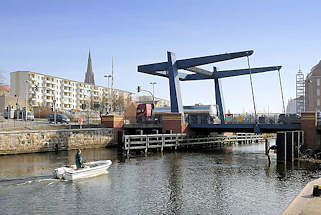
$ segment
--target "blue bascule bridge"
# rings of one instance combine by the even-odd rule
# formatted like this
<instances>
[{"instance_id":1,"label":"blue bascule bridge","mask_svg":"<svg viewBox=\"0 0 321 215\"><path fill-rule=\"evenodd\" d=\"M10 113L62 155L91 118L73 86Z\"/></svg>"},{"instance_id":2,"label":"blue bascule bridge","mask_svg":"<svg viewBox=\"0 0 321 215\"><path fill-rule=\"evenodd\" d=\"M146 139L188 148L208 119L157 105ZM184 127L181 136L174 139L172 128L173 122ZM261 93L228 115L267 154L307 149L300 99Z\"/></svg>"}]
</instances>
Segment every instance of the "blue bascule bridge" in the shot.
<instances>
[{"instance_id":1,"label":"blue bascule bridge","mask_svg":"<svg viewBox=\"0 0 321 215\"><path fill-rule=\"evenodd\" d=\"M215 88L215 98L221 124L190 124L189 127L196 130L220 131L251 132L259 133L262 132L273 132L285 130L296 130L300 129L300 124L287 124L283 125L274 123L260 123L257 118L252 80L252 74L274 71L278 71L282 98L283 99L282 87L280 73L281 66L275 66L251 68L249 58L254 52L253 50L246 51L227 53L222 54L176 60L175 54L172 52L167 52L167 61L157 63L141 65L138 66L138 72L164 77L168 78L170 91L171 112L176 113L181 113L184 121L183 105L182 102L180 85L180 81L213 80ZM235 123L229 124L225 123L224 114L222 91L220 79L238 76L249 75L250 79L255 117L255 121L251 123ZM200 66L234 59L246 57L248 64L248 68L233 70L225 70L219 71L214 65L212 72L199 67ZM284 100L283 103L283 112L284 110Z\"/></svg>"}]
</instances>

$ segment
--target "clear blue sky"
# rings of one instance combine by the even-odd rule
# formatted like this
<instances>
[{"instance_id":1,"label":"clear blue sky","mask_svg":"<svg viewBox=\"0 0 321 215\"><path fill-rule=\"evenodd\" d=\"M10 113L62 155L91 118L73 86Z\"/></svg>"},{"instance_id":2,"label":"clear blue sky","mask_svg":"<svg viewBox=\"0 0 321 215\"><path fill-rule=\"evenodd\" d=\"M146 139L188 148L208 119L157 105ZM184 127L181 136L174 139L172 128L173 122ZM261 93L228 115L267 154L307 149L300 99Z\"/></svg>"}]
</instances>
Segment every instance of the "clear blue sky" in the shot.
<instances>
[{"instance_id":1,"label":"clear blue sky","mask_svg":"<svg viewBox=\"0 0 321 215\"><path fill-rule=\"evenodd\" d=\"M70 0L66 1L2 0L0 8L0 71L5 73L9 83L9 73L18 70L27 70L82 81L85 75L89 48L91 51L96 84L106 86L107 81L102 77L111 71L111 57L115 57L115 87L134 92L137 84L151 90L149 82L156 81L156 97L169 98L168 79L137 73L137 65L158 62L166 60L166 50L175 52L177 59L253 49L255 51L251 58L251 66L256 67L263 66L282 65L282 73L285 100L295 95L295 75L300 64L305 75L321 58L321 41L320 14L321 1L281 1L277 0L265 1L193 1L189 0L181 1L96 1ZM271 72L253 76L257 109L260 111L281 112L281 98L277 72ZM222 79L226 110L233 112L253 111L252 103L249 76ZM199 103L207 104L214 103L214 92L213 81L196 81L181 83L183 101L184 105ZM220 69L247 68L246 57L228 62L215 64Z\"/></svg>"}]
</instances>

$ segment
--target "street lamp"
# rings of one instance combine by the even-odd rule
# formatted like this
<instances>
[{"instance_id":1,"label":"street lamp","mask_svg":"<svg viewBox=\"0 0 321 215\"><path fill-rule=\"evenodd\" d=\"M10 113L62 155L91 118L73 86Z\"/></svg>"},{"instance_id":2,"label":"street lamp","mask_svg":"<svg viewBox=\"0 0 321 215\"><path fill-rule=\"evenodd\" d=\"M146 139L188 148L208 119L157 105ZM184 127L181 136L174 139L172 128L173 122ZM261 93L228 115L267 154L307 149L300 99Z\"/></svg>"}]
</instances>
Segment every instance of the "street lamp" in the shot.
<instances>
[{"instance_id":1,"label":"street lamp","mask_svg":"<svg viewBox=\"0 0 321 215\"><path fill-rule=\"evenodd\" d=\"M25 127L27 127L27 115L28 103L28 99L29 95L28 94L30 86L30 81L28 80L25 81L26 85L26 93L25 98L26 96L25 101L25 107L26 105L25 112Z\"/></svg>"},{"instance_id":2,"label":"street lamp","mask_svg":"<svg viewBox=\"0 0 321 215\"><path fill-rule=\"evenodd\" d=\"M141 86L137 86L137 90L138 94L140 92L146 92L150 94L151 94L152 98L154 99L154 96L152 92L147 90L142 89L142 87ZM154 105L154 100L153 102Z\"/></svg>"},{"instance_id":3,"label":"street lamp","mask_svg":"<svg viewBox=\"0 0 321 215\"><path fill-rule=\"evenodd\" d=\"M108 98L107 104L108 108L107 109L109 113L110 111L110 103L109 105L110 98L110 94L109 79L113 76L111 75L104 75L104 77L108 79L108 86L107 84L108 92L108 96L107 100Z\"/></svg>"},{"instance_id":4,"label":"street lamp","mask_svg":"<svg viewBox=\"0 0 321 215\"><path fill-rule=\"evenodd\" d=\"M154 85L158 83L154 82L150 82L150 83L153 87L153 92L152 90L153 94L152 92L153 96L152 100L153 98L153 106L154 104L155 97L154 94L155 96L154 91Z\"/></svg>"},{"instance_id":5,"label":"street lamp","mask_svg":"<svg viewBox=\"0 0 321 215\"><path fill-rule=\"evenodd\" d=\"M53 105L54 117L54 123L56 126L57 122L57 118L56 107L56 100L54 96L53 99L54 97L53 101Z\"/></svg>"}]
</instances>

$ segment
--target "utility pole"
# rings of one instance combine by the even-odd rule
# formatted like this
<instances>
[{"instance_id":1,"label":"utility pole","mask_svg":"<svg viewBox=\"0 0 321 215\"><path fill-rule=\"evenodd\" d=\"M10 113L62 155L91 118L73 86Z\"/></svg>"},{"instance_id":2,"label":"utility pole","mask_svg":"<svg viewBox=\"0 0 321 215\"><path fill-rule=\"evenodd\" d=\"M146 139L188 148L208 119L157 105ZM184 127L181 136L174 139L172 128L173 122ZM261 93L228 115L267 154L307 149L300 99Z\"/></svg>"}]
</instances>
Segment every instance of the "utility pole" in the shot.
<instances>
[{"instance_id":1,"label":"utility pole","mask_svg":"<svg viewBox=\"0 0 321 215\"><path fill-rule=\"evenodd\" d=\"M109 80L111 76L112 75L108 75L107 78L108 82L107 80L108 84L107 82L108 96L107 106L108 108L108 114L110 111L110 91Z\"/></svg>"},{"instance_id":2,"label":"utility pole","mask_svg":"<svg viewBox=\"0 0 321 215\"><path fill-rule=\"evenodd\" d=\"M54 116L54 124L56 124L56 99L53 100Z\"/></svg>"},{"instance_id":3,"label":"utility pole","mask_svg":"<svg viewBox=\"0 0 321 215\"><path fill-rule=\"evenodd\" d=\"M112 77L111 86L111 93L112 91L111 96L111 109L113 113L113 90L114 76L114 66L113 61L114 63L113 58L112 56L112 72L111 79Z\"/></svg>"},{"instance_id":4,"label":"utility pole","mask_svg":"<svg viewBox=\"0 0 321 215\"><path fill-rule=\"evenodd\" d=\"M110 103L109 105L110 101L110 94L109 79L113 76L109 75L104 75L105 79L106 77L108 81L107 84L108 82L107 88L108 92L107 103L107 109L109 113L110 111Z\"/></svg>"},{"instance_id":5,"label":"utility pole","mask_svg":"<svg viewBox=\"0 0 321 215\"><path fill-rule=\"evenodd\" d=\"M27 127L27 116L28 102L28 97L29 85L29 81L27 80L25 81L26 85L26 89L27 87L26 91L25 106L26 106L25 111L25 127Z\"/></svg>"},{"instance_id":6,"label":"utility pole","mask_svg":"<svg viewBox=\"0 0 321 215\"><path fill-rule=\"evenodd\" d=\"M25 113L25 127L27 127L27 113L28 103L27 105L28 101L27 103L28 99L28 93L29 87L27 86L26 94L25 103L26 108Z\"/></svg>"}]
</instances>

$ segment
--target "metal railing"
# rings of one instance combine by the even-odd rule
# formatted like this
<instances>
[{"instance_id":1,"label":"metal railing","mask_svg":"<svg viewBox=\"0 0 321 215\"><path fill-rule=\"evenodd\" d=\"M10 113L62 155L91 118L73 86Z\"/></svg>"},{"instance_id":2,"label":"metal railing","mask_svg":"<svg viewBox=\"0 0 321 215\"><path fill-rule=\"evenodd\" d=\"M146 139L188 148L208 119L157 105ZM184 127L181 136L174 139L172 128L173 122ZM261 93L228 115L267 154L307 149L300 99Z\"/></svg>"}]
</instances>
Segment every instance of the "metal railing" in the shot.
<instances>
[{"instance_id":1,"label":"metal railing","mask_svg":"<svg viewBox=\"0 0 321 215\"><path fill-rule=\"evenodd\" d=\"M225 115L225 123L228 124L257 124L255 123L262 124L278 124L282 122L279 122L279 113L273 113L267 114L261 113L257 113L255 119L255 114L237 114Z\"/></svg>"},{"instance_id":2,"label":"metal railing","mask_svg":"<svg viewBox=\"0 0 321 215\"><path fill-rule=\"evenodd\" d=\"M255 123L262 124L300 124L301 120L299 116L298 117L291 115L292 116L282 114L280 113L260 113L254 114L249 114L245 113L247 114L225 114L224 119L225 124L257 124ZM208 116L207 118L188 120L191 118L187 118L189 124L219 124L222 122L217 117L215 118ZM282 115L281 117L279 116Z\"/></svg>"},{"instance_id":3,"label":"metal railing","mask_svg":"<svg viewBox=\"0 0 321 215\"><path fill-rule=\"evenodd\" d=\"M28 119L27 123L25 120L7 119L2 119L4 120L0 120L0 130L3 130L13 128L26 128L26 127L30 128L39 127L40 125L34 121L29 121Z\"/></svg>"},{"instance_id":4,"label":"metal railing","mask_svg":"<svg viewBox=\"0 0 321 215\"><path fill-rule=\"evenodd\" d=\"M257 124L255 123L262 124L299 124L301 121L299 117L297 118L289 117L286 115L279 113L256 113L256 117L254 113L246 113L244 114L225 114L224 118L225 124ZM186 121L190 124L220 124L221 120L216 116L214 117L209 115L203 114L192 114L194 115L185 114ZM142 123L145 124L162 124L162 117L157 117L151 116L153 117L147 117L137 122L136 117L124 117L125 122L123 123L128 124ZM284 115L281 118L280 115Z\"/></svg>"}]
</instances>

